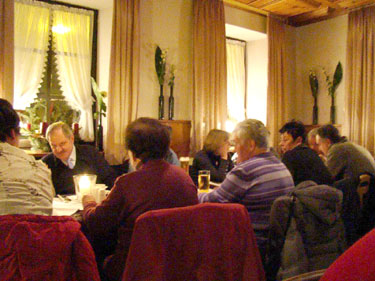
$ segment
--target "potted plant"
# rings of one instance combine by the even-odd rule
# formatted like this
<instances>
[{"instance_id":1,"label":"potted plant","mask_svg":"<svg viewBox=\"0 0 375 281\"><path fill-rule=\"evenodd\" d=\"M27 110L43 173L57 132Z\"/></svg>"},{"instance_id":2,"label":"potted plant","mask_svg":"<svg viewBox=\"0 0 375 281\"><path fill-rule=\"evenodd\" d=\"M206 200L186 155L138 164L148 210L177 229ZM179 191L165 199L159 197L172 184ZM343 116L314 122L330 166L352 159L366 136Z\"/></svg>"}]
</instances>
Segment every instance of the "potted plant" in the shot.
<instances>
[{"instance_id":1,"label":"potted plant","mask_svg":"<svg viewBox=\"0 0 375 281\"><path fill-rule=\"evenodd\" d=\"M91 77L91 80L92 88L96 97L97 106L97 110L94 114L94 119L98 120L97 121L96 137L95 139L96 143L96 147L97 147L99 151L103 151L103 134L102 117L106 117L107 106L106 105L103 98L107 97L107 92L103 91L100 91L98 86L94 78Z\"/></svg>"},{"instance_id":2,"label":"potted plant","mask_svg":"<svg viewBox=\"0 0 375 281\"><path fill-rule=\"evenodd\" d=\"M317 99L319 87L319 83L316 75L314 71L310 70L309 79L310 86L313 98L314 98L313 115L313 125L319 124L318 123L318 112Z\"/></svg>"},{"instance_id":3,"label":"potted plant","mask_svg":"<svg viewBox=\"0 0 375 281\"><path fill-rule=\"evenodd\" d=\"M159 105L158 110L158 118L160 119L164 119L164 101L163 90L164 78L166 71L166 56L167 52L162 50L161 49L157 44L155 52L155 68L158 79L158 80L160 87Z\"/></svg>"},{"instance_id":4,"label":"potted plant","mask_svg":"<svg viewBox=\"0 0 375 281\"><path fill-rule=\"evenodd\" d=\"M325 74L328 92L328 93L331 97L330 119L330 123L335 124L336 111L335 102L335 93L338 86L342 80L343 75L343 71L342 66L340 61L339 61L336 67L332 80L325 70L326 69L323 69L323 73Z\"/></svg>"}]
</instances>

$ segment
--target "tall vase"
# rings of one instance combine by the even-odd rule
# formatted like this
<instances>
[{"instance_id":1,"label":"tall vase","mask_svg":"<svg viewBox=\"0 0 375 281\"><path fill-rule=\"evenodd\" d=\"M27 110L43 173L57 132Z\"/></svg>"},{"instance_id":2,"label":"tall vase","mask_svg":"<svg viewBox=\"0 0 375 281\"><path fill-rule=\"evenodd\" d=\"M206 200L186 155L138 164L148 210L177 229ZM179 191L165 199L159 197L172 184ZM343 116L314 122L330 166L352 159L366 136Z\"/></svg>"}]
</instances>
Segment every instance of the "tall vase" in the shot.
<instances>
[{"instance_id":1,"label":"tall vase","mask_svg":"<svg viewBox=\"0 0 375 281\"><path fill-rule=\"evenodd\" d=\"M103 151L103 127L100 123L97 128L96 133L95 144L97 148L99 151Z\"/></svg>"},{"instance_id":2,"label":"tall vase","mask_svg":"<svg viewBox=\"0 0 375 281\"><path fill-rule=\"evenodd\" d=\"M160 120L164 119L164 102L163 89L163 85L160 85L160 94L159 98L158 115L158 119Z\"/></svg>"},{"instance_id":3,"label":"tall vase","mask_svg":"<svg viewBox=\"0 0 375 281\"><path fill-rule=\"evenodd\" d=\"M317 101L317 97L314 97L313 115L313 125L317 125L318 123L318 110Z\"/></svg>"},{"instance_id":4,"label":"tall vase","mask_svg":"<svg viewBox=\"0 0 375 281\"><path fill-rule=\"evenodd\" d=\"M330 120L331 124L335 124L336 110L334 97L334 93L332 93L331 96L331 100L330 115Z\"/></svg>"},{"instance_id":5,"label":"tall vase","mask_svg":"<svg viewBox=\"0 0 375 281\"><path fill-rule=\"evenodd\" d=\"M174 104L173 89L173 85L171 85L170 88L169 104L168 111L168 118L169 120L173 120L174 116Z\"/></svg>"}]
</instances>

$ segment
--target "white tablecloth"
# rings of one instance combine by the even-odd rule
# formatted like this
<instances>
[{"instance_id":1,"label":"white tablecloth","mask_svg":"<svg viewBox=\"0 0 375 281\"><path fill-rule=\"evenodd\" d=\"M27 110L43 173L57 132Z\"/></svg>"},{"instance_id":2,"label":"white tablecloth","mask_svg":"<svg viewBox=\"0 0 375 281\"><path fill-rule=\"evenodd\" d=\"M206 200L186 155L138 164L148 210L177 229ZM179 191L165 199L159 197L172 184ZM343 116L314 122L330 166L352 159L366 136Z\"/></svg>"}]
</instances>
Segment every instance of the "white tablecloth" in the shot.
<instances>
[{"instance_id":1,"label":"white tablecloth","mask_svg":"<svg viewBox=\"0 0 375 281\"><path fill-rule=\"evenodd\" d=\"M56 196L53 200L53 211L52 215L57 216L70 216L76 212L77 210L81 210L83 209L82 202L77 200L75 195L68 196L69 200L71 201L67 201L57 197Z\"/></svg>"}]
</instances>

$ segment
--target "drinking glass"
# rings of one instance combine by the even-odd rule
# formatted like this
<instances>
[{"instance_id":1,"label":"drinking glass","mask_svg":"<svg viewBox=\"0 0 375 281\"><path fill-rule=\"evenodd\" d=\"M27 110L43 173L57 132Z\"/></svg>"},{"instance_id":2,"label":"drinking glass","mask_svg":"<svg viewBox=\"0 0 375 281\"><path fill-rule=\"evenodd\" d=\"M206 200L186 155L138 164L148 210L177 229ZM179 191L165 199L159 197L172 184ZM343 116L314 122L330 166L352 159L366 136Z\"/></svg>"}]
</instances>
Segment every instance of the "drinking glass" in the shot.
<instances>
[{"instance_id":1,"label":"drinking glass","mask_svg":"<svg viewBox=\"0 0 375 281\"><path fill-rule=\"evenodd\" d=\"M210 171L208 170L199 170L198 175L198 188L200 192L207 192L209 191L210 181Z\"/></svg>"},{"instance_id":2,"label":"drinking glass","mask_svg":"<svg viewBox=\"0 0 375 281\"><path fill-rule=\"evenodd\" d=\"M189 164L190 160L189 157L180 157L180 161L181 167L182 168L186 171L185 172L189 174Z\"/></svg>"}]
</instances>

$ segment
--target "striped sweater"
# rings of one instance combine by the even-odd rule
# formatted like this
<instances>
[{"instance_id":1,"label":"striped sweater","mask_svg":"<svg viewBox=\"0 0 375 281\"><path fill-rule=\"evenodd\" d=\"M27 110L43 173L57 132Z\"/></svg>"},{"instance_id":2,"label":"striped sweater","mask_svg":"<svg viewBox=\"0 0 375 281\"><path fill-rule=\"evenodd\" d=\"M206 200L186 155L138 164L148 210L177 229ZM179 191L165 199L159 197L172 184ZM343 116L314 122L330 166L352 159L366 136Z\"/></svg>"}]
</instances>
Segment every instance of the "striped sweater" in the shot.
<instances>
[{"instance_id":1,"label":"striped sweater","mask_svg":"<svg viewBox=\"0 0 375 281\"><path fill-rule=\"evenodd\" d=\"M205 202L238 203L242 204L247 208L256 237L258 246L261 253L264 251L268 234L270 210L273 202L279 196L285 195L293 189L294 185L292 177L286 166L271 153L271 152L267 152L255 156L239 164L230 171L221 185L215 190L210 193L199 193L199 202Z\"/></svg>"}]
</instances>

